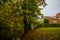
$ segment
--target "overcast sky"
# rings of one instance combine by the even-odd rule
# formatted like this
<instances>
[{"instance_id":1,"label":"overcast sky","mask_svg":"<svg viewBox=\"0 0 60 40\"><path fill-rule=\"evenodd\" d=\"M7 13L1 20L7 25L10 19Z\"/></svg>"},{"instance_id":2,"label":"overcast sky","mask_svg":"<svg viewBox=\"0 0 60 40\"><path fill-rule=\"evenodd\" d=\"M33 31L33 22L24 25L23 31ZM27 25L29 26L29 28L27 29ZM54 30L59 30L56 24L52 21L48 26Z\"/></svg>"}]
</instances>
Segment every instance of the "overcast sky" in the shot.
<instances>
[{"instance_id":1,"label":"overcast sky","mask_svg":"<svg viewBox=\"0 0 60 40\"><path fill-rule=\"evenodd\" d=\"M58 14L60 11L60 0L46 0L47 5L48 4L42 11L42 13L46 16L55 16L57 12Z\"/></svg>"}]
</instances>

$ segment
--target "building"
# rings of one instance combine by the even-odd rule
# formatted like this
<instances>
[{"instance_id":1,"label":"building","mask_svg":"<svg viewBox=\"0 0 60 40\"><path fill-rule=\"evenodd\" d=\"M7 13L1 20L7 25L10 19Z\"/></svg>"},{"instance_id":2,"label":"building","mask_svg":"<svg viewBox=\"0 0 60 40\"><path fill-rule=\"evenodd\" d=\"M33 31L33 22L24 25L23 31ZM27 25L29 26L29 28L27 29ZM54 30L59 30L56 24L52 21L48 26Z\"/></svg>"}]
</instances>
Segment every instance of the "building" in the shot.
<instances>
[{"instance_id":1,"label":"building","mask_svg":"<svg viewBox=\"0 0 60 40\"><path fill-rule=\"evenodd\" d=\"M60 24L60 13L58 13L53 17L45 17L49 20L49 24Z\"/></svg>"}]
</instances>

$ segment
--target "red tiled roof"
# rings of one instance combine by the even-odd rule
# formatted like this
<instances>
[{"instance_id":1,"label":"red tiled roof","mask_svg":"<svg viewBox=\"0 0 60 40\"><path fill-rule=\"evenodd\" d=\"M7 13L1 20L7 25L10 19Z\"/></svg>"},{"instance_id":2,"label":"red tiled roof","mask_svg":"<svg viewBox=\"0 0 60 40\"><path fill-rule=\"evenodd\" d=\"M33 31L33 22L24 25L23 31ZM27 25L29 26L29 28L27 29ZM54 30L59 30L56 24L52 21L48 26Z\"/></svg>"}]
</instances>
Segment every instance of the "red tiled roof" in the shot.
<instances>
[{"instance_id":1,"label":"red tiled roof","mask_svg":"<svg viewBox=\"0 0 60 40\"><path fill-rule=\"evenodd\" d=\"M60 13L58 13L57 12L56 17L59 17L60 15Z\"/></svg>"}]
</instances>

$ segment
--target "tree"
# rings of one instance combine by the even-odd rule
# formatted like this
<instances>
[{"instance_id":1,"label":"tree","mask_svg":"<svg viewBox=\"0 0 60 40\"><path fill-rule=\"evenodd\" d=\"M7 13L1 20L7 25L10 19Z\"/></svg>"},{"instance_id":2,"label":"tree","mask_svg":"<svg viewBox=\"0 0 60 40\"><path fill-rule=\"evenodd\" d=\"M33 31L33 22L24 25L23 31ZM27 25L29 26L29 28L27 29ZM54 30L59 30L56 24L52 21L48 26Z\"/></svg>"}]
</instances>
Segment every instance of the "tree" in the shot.
<instances>
[{"instance_id":1,"label":"tree","mask_svg":"<svg viewBox=\"0 0 60 40\"><path fill-rule=\"evenodd\" d=\"M24 30L24 34L30 31L28 30L31 30L31 26L32 24L35 25L37 24L37 16L40 15L41 15L40 10L38 7L40 5L41 7L41 4L44 8L46 4L45 1L46 0L1 0L0 3L0 19L3 20L2 23L6 23L5 24L10 26L13 30L12 29L13 33L12 37L16 36L15 37L20 34L17 33L20 33L21 30Z\"/></svg>"},{"instance_id":2,"label":"tree","mask_svg":"<svg viewBox=\"0 0 60 40\"><path fill-rule=\"evenodd\" d=\"M44 19L44 23L47 24L49 24L49 20L48 19Z\"/></svg>"},{"instance_id":3,"label":"tree","mask_svg":"<svg viewBox=\"0 0 60 40\"><path fill-rule=\"evenodd\" d=\"M1 22L2 24L5 23L5 25L8 25L8 26L5 26L3 28L10 27L10 30L8 30L9 32L6 31L6 30L3 31L4 33L3 33L2 35L0 35L0 38L1 36L4 36L2 37L4 40L9 40L12 39L13 37L18 37L22 35L23 32L23 29L24 29L23 26L25 25L23 24L23 16L22 15L20 15L20 4L17 3L14 3L13 1L8 1L8 2L5 2L4 6L2 3L0 7L0 20L3 20ZM6 31L8 33L7 36L4 31ZM5 34L7 37L5 37L3 34ZM2 28L1 30L3 30ZM10 35L10 34L12 34ZM4 2L3 2L4 3ZM10 31L11 31L11 32ZM9 36L8 36L9 35ZM8 37L8 38L7 37ZM5 38L5 39L4 39Z\"/></svg>"}]
</instances>

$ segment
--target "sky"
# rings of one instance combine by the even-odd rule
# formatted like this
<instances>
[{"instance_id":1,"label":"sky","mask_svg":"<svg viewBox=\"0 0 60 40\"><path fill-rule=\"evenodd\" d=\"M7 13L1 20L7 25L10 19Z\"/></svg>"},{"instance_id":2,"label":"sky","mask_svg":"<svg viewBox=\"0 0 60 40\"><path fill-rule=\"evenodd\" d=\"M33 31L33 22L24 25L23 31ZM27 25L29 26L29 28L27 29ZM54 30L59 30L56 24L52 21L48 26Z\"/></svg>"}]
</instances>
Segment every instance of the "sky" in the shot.
<instances>
[{"instance_id":1,"label":"sky","mask_svg":"<svg viewBox=\"0 0 60 40\"><path fill-rule=\"evenodd\" d=\"M41 11L44 15L45 16L54 16L58 13L60 12L60 0L46 0L47 6L42 10Z\"/></svg>"}]
</instances>

